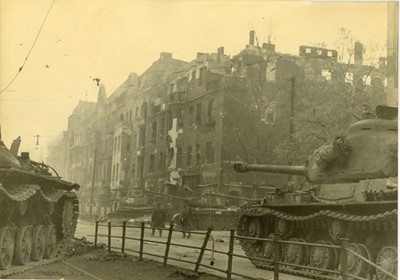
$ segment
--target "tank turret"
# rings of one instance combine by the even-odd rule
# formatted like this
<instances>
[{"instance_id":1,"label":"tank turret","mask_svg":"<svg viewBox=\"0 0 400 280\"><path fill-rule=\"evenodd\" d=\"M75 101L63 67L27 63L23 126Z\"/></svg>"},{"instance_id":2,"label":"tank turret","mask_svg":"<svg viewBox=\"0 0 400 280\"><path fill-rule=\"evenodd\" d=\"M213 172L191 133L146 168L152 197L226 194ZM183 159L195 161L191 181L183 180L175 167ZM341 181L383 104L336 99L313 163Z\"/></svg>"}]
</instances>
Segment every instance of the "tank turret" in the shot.
<instances>
[{"instance_id":1,"label":"tank turret","mask_svg":"<svg viewBox=\"0 0 400 280\"><path fill-rule=\"evenodd\" d=\"M307 180L313 183L322 183L326 184L359 182L360 180L393 177L397 176L397 121L393 120L397 117L397 108L378 106L376 110L376 118L360 120L352 125L347 136L340 136L333 140L328 142L316 150L309 157L304 166L268 165L260 164L251 164L240 162L233 163L234 169L238 172L256 171L297 175L305 176Z\"/></svg>"}]
</instances>

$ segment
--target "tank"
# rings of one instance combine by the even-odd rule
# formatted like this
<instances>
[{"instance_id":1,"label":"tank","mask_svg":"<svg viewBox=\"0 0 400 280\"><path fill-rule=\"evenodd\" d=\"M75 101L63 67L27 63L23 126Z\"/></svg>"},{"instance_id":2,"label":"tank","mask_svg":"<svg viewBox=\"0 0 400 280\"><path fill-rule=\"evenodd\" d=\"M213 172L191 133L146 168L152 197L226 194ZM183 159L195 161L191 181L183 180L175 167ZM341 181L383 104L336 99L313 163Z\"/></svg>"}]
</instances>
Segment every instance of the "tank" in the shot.
<instances>
[{"instance_id":1,"label":"tank","mask_svg":"<svg viewBox=\"0 0 400 280\"><path fill-rule=\"evenodd\" d=\"M14 265L25 265L30 261L40 261L44 258L49 259L62 256L75 232L79 213L79 206L77 194L73 191L79 189L79 185L62 180L55 170L46 164L33 161L29 157L29 153L23 153L17 157L20 138L13 141L10 151L0 139L0 249L0 270L10 269Z\"/></svg>"},{"instance_id":2,"label":"tank","mask_svg":"<svg viewBox=\"0 0 400 280\"><path fill-rule=\"evenodd\" d=\"M197 196L185 197L150 191L146 190L145 192L153 195L154 196L163 197L168 216L173 224L175 224L178 228L180 225L180 214L184 205L188 205L191 210L192 218L192 227L196 230L207 230L210 226L214 230L228 230L234 228L237 215L237 209L231 209L224 206L218 198L216 199L206 194Z\"/></svg>"},{"instance_id":3,"label":"tank","mask_svg":"<svg viewBox=\"0 0 400 280\"><path fill-rule=\"evenodd\" d=\"M154 209L154 203L142 190L138 190L128 195L125 199L120 202L120 207L114 211L108 214L108 217L112 219L119 219L126 220L137 219L142 217L146 217L150 216Z\"/></svg>"},{"instance_id":4,"label":"tank","mask_svg":"<svg viewBox=\"0 0 400 280\"><path fill-rule=\"evenodd\" d=\"M342 238L347 238L351 250L372 261L393 275L397 275L397 153L398 136L397 108L377 106L375 118L359 120L351 126L347 135L339 137L327 143L313 152L303 166L289 166L254 164L239 162L232 164L236 172L252 171L277 173L301 176L305 177L305 183L300 185L287 184L262 198L261 203L241 208L237 224L237 235L261 238L273 237L278 234L282 240L339 245ZM296 265L297 268L283 266L282 270L288 273L310 277L321 278L325 276L318 272L311 272L305 267L338 270L340 254L333 248L309 247L298 244L282 246L282 261ZM274 249L272 243L267 241L241 240L241 246L247 256L272 260ZM359 259L349 254L349 273L363 279L376 276L379 280L390 279L380 271L375 271ZM258 260L251 260L255 267L272 270L272 266Z\"/></svg>"}]
</instances>

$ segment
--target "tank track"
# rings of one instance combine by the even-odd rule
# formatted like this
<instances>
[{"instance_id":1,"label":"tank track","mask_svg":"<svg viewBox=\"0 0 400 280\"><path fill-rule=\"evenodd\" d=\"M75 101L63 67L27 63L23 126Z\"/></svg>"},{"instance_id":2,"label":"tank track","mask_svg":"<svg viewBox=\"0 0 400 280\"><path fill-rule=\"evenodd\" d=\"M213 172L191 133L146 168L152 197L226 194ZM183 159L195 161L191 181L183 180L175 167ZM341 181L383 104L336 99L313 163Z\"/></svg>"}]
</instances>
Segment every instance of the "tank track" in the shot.
<instances>
[{"instance_id":1,"label":"tank track","mask_svg":"<svg viewBox=\"0 0 400 280\"><path fill-rule=\"evenodd\" d=\"M242 208L239 214L237 228L238 235L247 236L252 235L247 233L243 229L247 226L246 221L252 218L271 219L275 221L282 219L294 223L296 227L301 227L310 230L326 228L327 220L332 219L348 222L352 222L356 228L369 229L376 229L380 228L384 230L392 230L396 232L397 226L397 209L373 215L362 216L344 213L331 210L322 210L318 212L303 216L299 216L268 208L262 207L250 207L248 208ZM265 258L263 251L263 244L250 240L240 239L240 244L247 257ZM279 271L289 274L298 276L309 277L316 279L331 279L333 274L317 274L308 269L298 269L281 265ZM274 268L271 263L264 262L257 260L249 260L259 269L273 270ZM263 233L262 236L252 236L263 238L271 237L271 231L269 234ZM337 262L333 270L337 269L339 264ZM336 252L336 258L339 258L339 252ZM282 240L289 239L289 237L283 237ZM275 233L275 228L272 233Z\"/></svg>"},{"instance_id":2,"label":"tank track","mask_svg":"<svg viewBox=\"0 0 400 280\"><path fill-rule=\"evenodd\" d=\"M32 268L49 264L57 261L65 255L72 240L77 227L79 212L79 203L77 195L75 192L57 189L52 189L44 190L39 185L23 184L4 187L0 183L0 199L13 203L22 202L27 202L34 196L40 197L41 201L50 202L56 204L53 215L57 216L57 221L60 225L60 229L58 234L60 237L57 243L55 250L54 258L48 259L43 259L39 261L33 262L32 261L23 266L17 266L13 265L5 270L0 270L0 278L20 273ZM64 207L67 203L70 207ZM67 224L65 221L66 217L68 220ZM64 202L64 205L59 204Z\"/></svg>"}]
</instances>

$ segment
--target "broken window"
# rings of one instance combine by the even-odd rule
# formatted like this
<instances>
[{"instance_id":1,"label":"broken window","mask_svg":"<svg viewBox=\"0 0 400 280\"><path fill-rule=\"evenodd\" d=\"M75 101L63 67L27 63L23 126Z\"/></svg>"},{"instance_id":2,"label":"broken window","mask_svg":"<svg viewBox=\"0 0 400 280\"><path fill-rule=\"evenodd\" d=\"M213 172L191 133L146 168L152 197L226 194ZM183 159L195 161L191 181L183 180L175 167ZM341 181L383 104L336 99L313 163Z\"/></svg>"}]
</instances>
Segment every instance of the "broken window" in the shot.
<instances>
[{"instance_id":1,"label":"broken window","mask_svg":"<svg viewBox=\"0 0 400 280\"><path fill-rule=\"evenodd\" d=\"M180 108L179 110L179 114L177 123L177 127L178 129L182 129L184 124L184 113L185 109L184 108Z\"/></svg>"},{"instance_id":2,"label":"broken window","mask_svg":"<svg viewBox=\"0 0 400 280\"><path fill-rule=\"evenodd\" d=\"M213 99L209 100L208 104L207 113L208 118L208 122L212 122L215 121L215 101L216 100Z\"/></svg>"},{"instance_id":3,"label":"broken window","mask_svg":"<svg viewBox=\"0 0 400 280\"><path fill-rule=\"evenodd\" d=\"M189 109L189 119L188 117L189 122L189 126L192 126L194 122L194 108L192 105Z\"/></svg>"},{"instance_id":4,"label":"broken window","mask_svg":"<svg viewBox=\"0 0 400 280\"><path fill-rule=\"evenodd\" d=\"M168 166L171 166L174 156L174 148L170 147L168 150Z\"/></svg>"},{"instance_id":5,"label":"broken window","mask_svg":"<svg viewBox=\"0 0 400 280\"><path fill-rule=\"evenodd\" d=\"M306 52L307 54L311 54L311 49L310 48L306 48Z\"/></svg>"},{"instance_id":6,"label":"broken window","mask_svg":"<svg viewBox=\"0 0 400 280\"><path fill-rule=\"evenodd\" d=\"M369 75L363 75L363 83L366 85L371 86L371 76Z\"/></svg>"},{"instance_id":7,"label":"broken window","mask_svg":"<svg viewBox=\"0 0 400 280\"><path fill-rule=\"evenodd\" d=\"M187 166L190 167L192 166L192 146L189 145L187 148Z\"/></svg>"},{"instance_id":8,"label":"broken window","mask_svg":"<svg viewBox=\"0 0 400 280\"><path fill-rule=\"evenodd\" d=\"M196 150L196 160L195 165L198 166L201 164L201 155L200 148L200 144L196 144L195 148Z\"/></svg>"},{"instance_id":9,"label":"broken window","mask_svg":"<svg viewBox=\"0 0 400 280\"><path fill-rule=\"evenodd\" d=\"M262 121L269 124L274 124L275 122L275 103L274 101L270 101L265 108L263 112Z\"/></svg>"},{"instance_id":10,"label":"broken window","mask_svg":"<svg viewBox=\"0 0 400 280\"><path fill-rule=\"evenodd\" d=\"M150 155L150 163L149 168L150 172L153 172L155 169L155 154L151 154L153 155Z\"/></svg>"},{"instance_id":11,"label":"broken window","mask_svg":"<svg viewBox=\"0 0 400 280\"><path fill-rule=\"evenodd\" d=\"M326 81L331 81L331 72L329 70L325 69L324 68L321 72L322 77L325 78Z\"/></svg>"},{"instance_id":12,"label":"broken window","mask_svg":"<svg viewBox=\"0 0 400 280\"><path fill-rule=\"evenodd\" d=\"M164 153L160 153L159 163L158 170L164 170L165 166L165 155Z\"/></svg>"},{"instance_id":13,"label":"broken window","mask_svg":"<svg viewBox=\"0 0 400 280\"><path fill-rule=\"evenodd\" d=\"M196 118L196 124L200 126L201 125L202 117L202 103L198 103L197 105Z\"/></svg>"},{"instance_id":14,"label":"broken window","mask_svg":"<svg viewBox=\"0 0 400 280\"><path fill-rule=\"evenodd\" d=\"M322 54L322 50L318 49L317 52L317 53L320 57Z\"/></svg>"},{"instance_id":15,"label":"broken window","mask_svg":"<svg viewBox=\"0 0 400 280\"><path fill-rule=\"evenodd\" d=\"M206 147L206 164L207 162L209 164L214 163L215 159L215 155L214 146L212 142L207 142Z\"/></svg>"},{"instance_id":16,"label":"broken window","mask_svg":"<svg viewBox=\"0 0 400 280\"><path fill-rule=\"evenodd\" d=\"M177 150L176 166L178 169L178 167L182 167L182 148L180 147L178 147Z\"/></svg>"},{"instance_id":17,"label":"broken window","mask_svg":"<svg viewBox=\"0 0 400 280\"><path fill-rule=\"evenodd\" d=\"M161 120L159 134L160 134L160 138L162 138L164 136L165 126L165 118L162 118Z\"/></svg>"},{"instance_id":18,"label":"broken window","mask_svg":"<svg viewBox=\"0 0 400 280\"><path fill-rule=\"evenodd\" d=\"M266 71L266 80L271 82L275 81L276 77L276 63L270 62L267 64Z\"/></svg>"},{"instance_id":19,"label":"broken window","mask_svg":"<svg viewBox=\"0 0 400 280\"><path fill-rule=\"evenodd\" d=\"M345 82L347 83L351 83L349 84L353 85L353 73L351 72L346 72L345 75Z\"/></svg>"},{"instance_id":20,"label":"broken window","mask_svg":"<svg viewBox=\"0 0 400 280\"><path fill-rule=\"evenodd\" d=\"M156 139L157 133L157 123L155 120L152 124L152 138L153 140Z\"/></svg>"}]
</instances>

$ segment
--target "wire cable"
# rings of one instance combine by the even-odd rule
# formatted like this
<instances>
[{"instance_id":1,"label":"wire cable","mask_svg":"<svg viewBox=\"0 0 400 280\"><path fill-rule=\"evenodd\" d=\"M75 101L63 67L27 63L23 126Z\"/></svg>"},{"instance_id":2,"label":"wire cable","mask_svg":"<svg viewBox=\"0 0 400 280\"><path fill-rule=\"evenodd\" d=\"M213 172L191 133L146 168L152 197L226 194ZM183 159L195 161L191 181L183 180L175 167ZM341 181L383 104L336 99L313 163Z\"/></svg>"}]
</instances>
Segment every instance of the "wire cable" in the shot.
<instances>
[{"instance_id":1,"label":"wire cable","mask_svg":"<svg viewBox=\"0 0 400 280\"><path fill-rule=\"evenodd\" d=\"M46 15L41 25L34 41L24 61L22 65L19 69L18 71L6 87L0 91L0 95L2 93L9 88L11 84L15 81L19 74L23 69L37 41L42 29L53 6L55 2L55 0L53 0L53 1L49 9L48 10Z\"/></svg>"}]
</instances>

